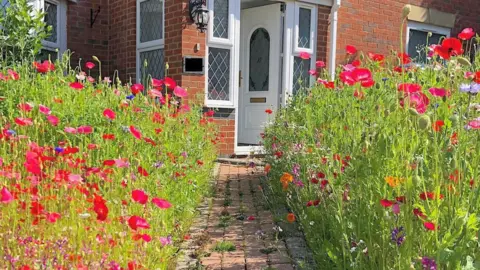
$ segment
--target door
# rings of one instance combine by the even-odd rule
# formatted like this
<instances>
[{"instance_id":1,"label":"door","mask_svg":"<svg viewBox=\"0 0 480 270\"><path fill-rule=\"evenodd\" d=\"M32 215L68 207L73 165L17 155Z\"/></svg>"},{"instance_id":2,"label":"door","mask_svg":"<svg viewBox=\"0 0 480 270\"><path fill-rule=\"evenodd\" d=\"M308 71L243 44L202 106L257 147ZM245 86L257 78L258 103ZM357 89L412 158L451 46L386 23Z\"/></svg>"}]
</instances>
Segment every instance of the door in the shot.
<instances>
[{"instance_id":1,"label":"door","mask_svg":"<svg viewBox=\"0 0 480 270\"><path fill-rule=\"evenodd\" d=\"M269 116L265 111L268 109L275 111L278 106L280 85L281 63L280 49L281 39L281 4L275 4L242 10L241 19L240 62L239 110L238 141L239 146L252 145L258 145L261 139L259 134L262 133Z\"/></svg>"}]
</instances>

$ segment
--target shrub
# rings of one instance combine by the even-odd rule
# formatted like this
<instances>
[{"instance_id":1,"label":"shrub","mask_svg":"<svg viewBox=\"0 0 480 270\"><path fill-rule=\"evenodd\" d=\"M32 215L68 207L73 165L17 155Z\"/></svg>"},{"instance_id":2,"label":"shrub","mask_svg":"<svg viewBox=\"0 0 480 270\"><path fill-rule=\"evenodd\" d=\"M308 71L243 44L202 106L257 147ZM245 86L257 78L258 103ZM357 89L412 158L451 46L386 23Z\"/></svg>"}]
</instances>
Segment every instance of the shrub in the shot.
<instances>
[{"instance_id":1,"label":"shrub","mask_svg":"<svg viewBox=\"0 0 480 270\"><path fill-rule=\"evenodd\" d=\"M209 189L209 182L215 157L214 138L215 131L209 118L201 113L201 107L177 104L188 93L171 79L157 80L142 91L143 85L115 86L107 79L98 82L84 73L66 72L67 63L35 63L35 68L23 65L13 70L0 70L1 107L0 164L0 230L4 240L0 250L0 265L4 268L28 266L32 269L53 269L59 267L66 269L141 269L166 269L178 249L177 245L190 224L198 202ZM165 96L166 84L174 91L172 95ZM94 64L89 62L86 67L92 68Z\"/></svg>"},{"instance_id":2,"label":"shrub","mask_svg":"<svg viewBox=\"0 0 480 270\"><path fill-rule=\"evenodd\" d=\"M385 56L371 53L361 57L361 61L349 56L351 64L344 66L334 83L319 79L317 86L293 98L290 105L278 111L273 122L266 130L264 142L267 154L268 182L276 195L284 199L301 224L318 264L325 269L438 269L472 269L480 265L480 250L478 241L480 190L479 186L480 158L479 152L480 124L478 98L480 72L476 74L469 61L444 48L451 44L462 44L458 39L446 39L428 56L432 59L423 68L413 65L409 56L404 54ZM472 41L463 41L464 46Z\"/></svg>"}]
</instances>

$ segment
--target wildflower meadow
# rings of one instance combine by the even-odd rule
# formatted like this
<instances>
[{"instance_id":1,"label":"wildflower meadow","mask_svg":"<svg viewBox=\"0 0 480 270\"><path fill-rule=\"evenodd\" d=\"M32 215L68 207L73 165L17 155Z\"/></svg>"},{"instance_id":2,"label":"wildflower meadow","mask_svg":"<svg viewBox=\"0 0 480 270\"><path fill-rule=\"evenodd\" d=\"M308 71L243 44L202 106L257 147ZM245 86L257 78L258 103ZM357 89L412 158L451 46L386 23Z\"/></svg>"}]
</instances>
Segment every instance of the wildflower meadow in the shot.
<instances>
[{"instance_id":1,"label":"wildflower meadow","mask_svg":"<svg viewBox=\"0 0 480 270\"><path fill-rule=\"evenodd\" d=\"M429 61L419 64L407 54L395 52L387 55L359 51L352 45L347 46L346 63L339 68L334 82L329 80L323 62L317 62L317 69L309 72L317 81L316 86L293 97L289 104L271 117L272 122L264 134L268 181L276 197L286 201L291 212L284 218L290 222L299 221L320 269L478 269L480 265L479 226L480 180L479 176L480 110L478 95L480 88L479 56L475 53L472 45L480 40L471 29L465 29L457 37L443 38L440 43L419 49Z\"/></svg>"}]
</instances>

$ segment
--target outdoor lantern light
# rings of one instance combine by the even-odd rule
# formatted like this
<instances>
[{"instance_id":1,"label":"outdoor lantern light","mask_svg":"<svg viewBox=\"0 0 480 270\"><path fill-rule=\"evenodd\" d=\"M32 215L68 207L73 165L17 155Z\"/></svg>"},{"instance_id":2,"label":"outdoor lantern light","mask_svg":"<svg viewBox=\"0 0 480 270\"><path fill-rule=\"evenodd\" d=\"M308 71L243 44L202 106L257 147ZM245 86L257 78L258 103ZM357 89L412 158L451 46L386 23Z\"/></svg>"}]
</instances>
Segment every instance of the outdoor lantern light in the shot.
<instances>
[{"instance_id":1,"label":"outdoor lantern light","mask_svg":"<svg viewBox=\"0 0 480 270\"><path fill-rule=\"evenodd\" d=\"M194 21L197 26L197 27L203 34L207 28L207 27L209 20L209 11L205 5L205 4L204 0L190 0L189 10L190 12L190 18Z\"/></svg>"}]
</instances>

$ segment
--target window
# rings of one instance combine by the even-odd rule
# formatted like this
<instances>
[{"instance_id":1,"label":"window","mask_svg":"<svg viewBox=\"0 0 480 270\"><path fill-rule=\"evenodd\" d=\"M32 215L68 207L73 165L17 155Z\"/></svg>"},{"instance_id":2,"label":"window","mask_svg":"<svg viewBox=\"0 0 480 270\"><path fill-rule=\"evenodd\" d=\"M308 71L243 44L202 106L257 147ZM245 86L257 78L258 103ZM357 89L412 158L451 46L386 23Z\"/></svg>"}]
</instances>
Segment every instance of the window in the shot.
<instances>
[{"instance_id":1,"label":"window","mask_svg":"<svg viewBox=\"0 0 480 270\"><path fill-rule=\"evenodd\" d=\"M44 21L47 25L51 27L50 37L49 35L42 43L43 47L38 57L36 57L40 60L48 60L55 61L66 49L66 3L62 1L50 0L45 0L38 3L40 7L45 13Z\"/></svg>"},{"instance_id":2,"label":"window","mask_svg":"<svg viewBox=\"0 0 480 270\"><path fill-rule=\"evenodd\" d=\"M159 79L163 78L165 73L164 56L164 0L137 0L137 81L145 83L149 77Z\"/></svg>"},{"instance_id":3,"label":"window","mask_svg":"<svg viewBox=\"0 0 480 270\"><path fill-rule=\"evenodd\" d=\"M317 19L316 12L316 8L313 6L305 4L295 4L295 28L293 46L293 60L292 71L293 75L292 90L292 94L296 94L302 89L310 87L313 82L308 71L314 67L316 49L315 51L316 37L316 25ZM310 59L304 59L300 58L300 53L307 53L310 55Z\"/></svg>"},{"instance_id":4,"label":"window","mask_svg":"<svg viewBox=\"0 0 480 270\"><path fill-rule=\"evenodd\" d=\"M234 77L234 54L233 27L234 21L233 11L239 8L239 0L208 0L208 6L210 13L211 22L208 27L207 61L206 91L205 104L212 107L223 107L230 108L234 106L234 97L233 93Z\"/></svg>"},{"instance_id":5,"label":"window","mask_svg":"<svg viewBox=\"0 0 480 270\"><path fill-rule=\"evenodd\" d=\"M4 16L6 12L6 8L8 7L9 3L9 1L7 0L0 0L0 16Z\"/></svg>"},{"instance_id":6,"label":"window","mask_svg":"<svg viewBox=\"0 0 480 270\"><path fill-rule=\"evenodd\" d=\"M448 28L430 25L422 23L414 22L409 21L407 29L407 43L406 50L408 54L413 58L415 63L426 63L427 59L428 48L427 47L431 45L440 43L441 39L450 36L450 29ZM431 33L431 36L428 34Z\"/></svg>"}]
</instances>

